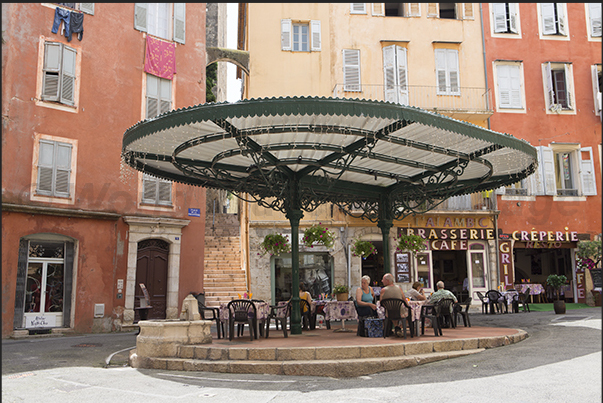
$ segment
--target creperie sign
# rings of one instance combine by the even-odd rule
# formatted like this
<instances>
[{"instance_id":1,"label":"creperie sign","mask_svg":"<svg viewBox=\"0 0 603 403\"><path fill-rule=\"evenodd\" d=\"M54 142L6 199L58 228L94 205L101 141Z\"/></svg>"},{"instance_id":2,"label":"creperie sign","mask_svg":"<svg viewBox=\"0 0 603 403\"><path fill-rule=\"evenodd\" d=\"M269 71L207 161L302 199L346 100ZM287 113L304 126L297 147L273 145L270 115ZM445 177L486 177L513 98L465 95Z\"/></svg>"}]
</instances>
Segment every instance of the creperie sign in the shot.
<instances>
[{"instance_id":1,"label":"creperie sign","mask_svg":"<svg viewBox=\"0 0 603 403\"><path fill-rule=\"evenodd\" d=\"M516 241L538 242L536 241L544 242L578 242L578 235L577 231L564 231L566 232L558 231L514 231L511 236Z\"/></svg>"}]
</instances>

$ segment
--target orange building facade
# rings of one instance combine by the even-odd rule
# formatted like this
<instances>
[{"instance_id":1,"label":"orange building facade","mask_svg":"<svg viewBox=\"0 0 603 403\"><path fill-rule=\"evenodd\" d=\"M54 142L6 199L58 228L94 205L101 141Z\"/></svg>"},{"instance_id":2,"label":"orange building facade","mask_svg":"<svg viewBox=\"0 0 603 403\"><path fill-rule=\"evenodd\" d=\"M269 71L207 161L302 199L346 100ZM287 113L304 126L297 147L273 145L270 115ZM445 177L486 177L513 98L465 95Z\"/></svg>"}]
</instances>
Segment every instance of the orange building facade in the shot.
<instances>
[{"instance_id":1,"label":"orange building facade","mask_svg":"<svg viewBox=\"0 0 603 403\"><path fill-rule=\"evenodd\" d=\"M2 337L31 333L71 331L86 333L125 330L139 319L140 282L146 285L152 307L148 318L166 319L179 317L181 300L189 293L203 291L205 190L150 177L123 165L120 158L123 132L139 121L205 101L205 3L60 3L16 3L2 5L3 41L2 60Z\"/></svg>"},{"instance_id":2,"label":"orange building facade","mask_svg":"<svg viewBox=\"0 0 603 403\"><path fill-rule=\"evenodd\" d=\"M539 153L539 171L529 178L498 192L497 203L500 211L498 226L502 235L500 242L500 281L507 286L516 283L538 283L545 286L548 274L565 274L570 282L565 289L565 299L586 302L585 273L576 267L575 253L578 240L592 240L601 238L601 90L603 83L601 73L601 5L588 3L482 3L488 85L493 94L495 112L489 121L491 130L510 133L529 142Z\"/></svg>"}]
</instances>

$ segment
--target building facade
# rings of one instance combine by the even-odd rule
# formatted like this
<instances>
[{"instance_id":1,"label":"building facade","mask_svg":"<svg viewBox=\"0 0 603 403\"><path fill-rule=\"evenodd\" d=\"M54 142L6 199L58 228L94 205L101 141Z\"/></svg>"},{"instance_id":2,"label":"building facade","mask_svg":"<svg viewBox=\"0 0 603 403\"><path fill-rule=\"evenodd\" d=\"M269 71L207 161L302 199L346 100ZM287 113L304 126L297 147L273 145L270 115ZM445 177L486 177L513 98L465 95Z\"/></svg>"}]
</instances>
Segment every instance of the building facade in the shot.
<instances>
[{"instance_id":1,"label":"building facade","mask_svg":"<svg viewBox=\"0 0 603 403\"><path fill-rule=\"evenodd\" d=\"M356 3L264 4L248 3L238 20L245 25L239 32L243 50L249 51L249 73L244 82L244 98L291 96L315 96L368 99L416 106L484 127L494 112L485 74L482 30L479 4L465 3ZM428 213L395 221L388 239L392 271L402 289L407 289L418 279L431 291L439 279L462 298L495 287L498 282L497 266L497 219L496 198L490 192L451 198ZM300 225L301 231L319 222L335 233L334 248L317 247L300 249L300 283L304 283L313 295L330 293L334 284L359 286L361 276L366 274L379 284L384 273L382 233L375 223L346 215L336 206L324 205L311 213L305 213ZM291 258L287 255L276 257L258 254L260 244L266 235L274 232L289 233L289 222L283 215L254 205L248 205L248 224L244 223L250 274L250 290L260 297L274 301L288 298L291 291ZM423 235L429 244L429 249L415 256L396 253L396 237L401 232ZM356 238L373 242L379 253L366 259L351 255L351 245Z\"/></svg>"},{"instance_id":2,"label":"building facade","mask_svg":"<svg viewBox=\"0 0 603 403\"><path fill-rule=\"evenodd\" d=\"M2 337L41 331L72 331L84 333L121 330L139 320L139 300L145 295L139 284L145 284L151 300L150 318L178 318L182 299L190 292L202 292L205 221L205 190L163 180L130 169L120 160L123 132L137 122L172 110L205 102L205 3L135 3L127 4L93 3L15 3L2 5L2 121Z\"/></svg>"},{"instance_id":3,"label":"building facade","mask_svg":"<svg viewBox=\"0 0 603 403\"><path fill-rule=\"evenodd\" d=\"M488 85L493 94L495 112L489 121L493 130L507 132L524 139L539 150L539 170L529 178L498 192L497 201L500 211L498 225L507 240L501 241L501 254L508 255L501 269L501 281L508 285L522 281L545 284L548 274L565 274L570 281L568 290L570 299L584 303L589 293L585 281L588 274L576 267L575 251L577 241L601 239L601 90L603 83L601 68L601 5L593 3L483 3L483 14Z\"/></svg>"}]
</instances>

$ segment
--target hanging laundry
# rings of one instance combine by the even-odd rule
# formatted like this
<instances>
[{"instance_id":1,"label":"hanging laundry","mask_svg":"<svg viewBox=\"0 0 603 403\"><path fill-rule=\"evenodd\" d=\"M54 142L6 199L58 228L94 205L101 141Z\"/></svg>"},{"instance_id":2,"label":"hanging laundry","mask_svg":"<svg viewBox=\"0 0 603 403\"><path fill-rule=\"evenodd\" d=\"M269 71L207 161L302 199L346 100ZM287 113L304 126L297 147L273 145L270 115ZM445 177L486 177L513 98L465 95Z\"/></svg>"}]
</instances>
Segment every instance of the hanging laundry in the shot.
<instances>
[{"instance_id":1,"label":"hanging laundry","mask_svg":"<svg viewBox=\"0 0 603 403\"><path fill-rule=\"evenodd\" d=\"M68 36L66 36L68 41L70 42L72 38L72 33L78 33L78 40L81 41L83 36L83 23L84 15L83 13L71 12L70 25L70 31Z\"/></svg>"},{"instance_id":2,"label":"hanging laundry","mask_svg":"<svg viewBox=\"0 0 603 403\"><path fill-rule=\"evenodd\" d=\"M58 7L55 10L54 22L52 27L51 32L55 34L57 33L62 21L64 22L65 26L65 37L70 37L70 29L71 29L70 25L71 13L69 10L65 10Z\"/></svg>"},{"instance_id":3,"label":"hanging laundry","mask_svg":"<svg viewBox=\"0 0 603 403\"><path fill-rule=\"evenodd\" d=\"M171 80L176 72L175 55L175 44L170 42L165 42L147 35L145 58L144 71L159 77Z\"/></svg>"}]
</instances>

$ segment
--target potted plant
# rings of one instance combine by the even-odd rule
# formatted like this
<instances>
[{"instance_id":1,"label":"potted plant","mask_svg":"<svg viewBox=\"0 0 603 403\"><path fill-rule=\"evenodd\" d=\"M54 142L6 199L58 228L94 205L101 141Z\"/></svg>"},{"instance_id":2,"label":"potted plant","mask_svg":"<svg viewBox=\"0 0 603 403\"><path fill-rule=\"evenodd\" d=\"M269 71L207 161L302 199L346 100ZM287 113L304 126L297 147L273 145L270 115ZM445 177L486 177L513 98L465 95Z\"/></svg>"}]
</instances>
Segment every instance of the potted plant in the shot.
<instances>
[{"instance_id":1,"label":"potted plant","mask_svg":"<svg viewBox=\"0 0 603 403\"><path fill-rule=\"evenodd\" d=\"M556 314L565 314L566 310L565 300L560 300L560 288L564 285L568 278L564 275L560 275L552 274L547 277L547 285L550 285L556 290L557 298L554 302L554 310Z\"/></svg>"},{"instance_id":2,"label":"potted plant","mask_svg":"<svg viewBox=\"0 0 603 403\"><path fill-rule=\"evenodd\" d=\"M348 299L349 287L345 285L335 285L333 289L333 294L335 294L337 299L337 301L347 301Z\"/></svg>"},{"instance_id":3,"label":"potted plant","mask_svg":"<svg viewBox=\"0 0 603 403\"><path fill-rule=\"evenodd\" d=\"M334 245L334 234L326 228L319 223L318 225L314 225L309 228L305 230L304 235L302 239L303 244L307 247L312 248L314 244L324 245L325 247L330 248Z\"/></svg>"},{"instance_id":4,"label":"potted plant","mask_svg":"<svg viewBox=\"0 0 603 403\"><path fill-rule=\"evenodd\" d=\"M262 256L269 252L270 256L274 255L278 256L282 253L289 253L291 250L291 246L287 237L280 234L267 234L260 246L261 253L257 253Z\"/></svg>"},{"instance_id":5,"label":"potted plant","mask_svg":"<svg viewBox=\"0 0 603 403\"><path fill-rule=\"evenodd\" d=\"M425 239L420 236L416 235L407 235L402 233L397 241L397 251L404 252L410 252L414 254L421 251L425 249Z\"/></svg>"},{"instance_id":6,"label":"potted plant","mask_svg":"<svg viewBox=\"0 0 603 403\"><path fill-rule=\"evenodd\" d=\"M375 246L371 242L358 239L356 239L353 244L351 250L353 255L361 257L362 259L366 259L369 255L377 254L377 250Z\"/></svg>"}]
</instances>

